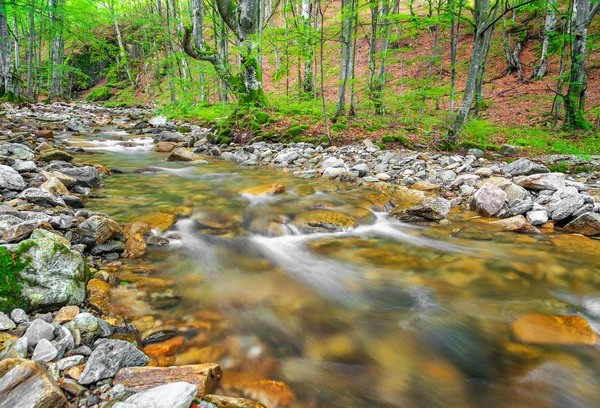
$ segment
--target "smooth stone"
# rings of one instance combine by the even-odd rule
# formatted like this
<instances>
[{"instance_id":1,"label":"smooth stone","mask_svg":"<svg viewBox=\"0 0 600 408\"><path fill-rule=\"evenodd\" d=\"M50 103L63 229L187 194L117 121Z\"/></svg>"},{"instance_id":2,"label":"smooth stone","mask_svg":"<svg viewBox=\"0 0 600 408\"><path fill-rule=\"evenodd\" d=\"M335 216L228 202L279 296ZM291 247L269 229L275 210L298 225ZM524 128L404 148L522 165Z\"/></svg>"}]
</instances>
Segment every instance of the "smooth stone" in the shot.
<instances>
[{"instance_id":1,"label":"smooth stone","mask_svg":"<svg viewBox=\"0 0 600 408\"><path fill-rule=\"evenodd\" d=\"M125 400L125 403L133 404L138 408L188 408L195 397L198 391L195 385L184 382L177 382L152 388L138 394L133 395Z\"/></svg>"},{"instance_id":2,"label":"smooth stone","mask_svg":"<svg viewBox=\"0 0 600 408\"><path fill-rule=\"evenodd\" d=\"M526 217L528 222L532 225L536 226L540 226L548 222L548 215L546 211L544 210L534 210L536 211L531 211L527 212Z\"/></svg>"},{"instance_id":3,"label":"smooth stone","mask_svg":"<svg viewBox=\"0 0 600 408\"><path fill-rule=\"evenodd\" d=\"M471 205L474 211L483 216L493 216L499 212L503 207L507 197L507 194L499 187L493 184L486 183L473 195L473 199Z\"/></svg>"},{"instance_id":4,"label":"smooth stone","mask_svg":"<svg viewBox=\"0 0 600 408\"><path fill-rule=\"evenodd\" d=\"M38 343L35 348L32 356L32 360L43 363L47 363L55 359L58 355L58 351L54 345L50 341L46 339L41 339Z\"/></svg>"},{"instance_id":5,"label":"smooth stone","mask_svg":"<svg viewBox=\"0 0 600 408\"><path fill-rule=\"evenodd\" d=\"M531 190L550 190L554 191L559 190L565 187L565 175L562 173L548 173L546 174L537 174L525 177L517 181L517 184L526 189Z\"/></svg>"},{"instance_id":6,"label":"smooth stone","mask_svg":"<svg viewBox=\"0 0 600 408\"><path fill-rule=\"evenodd\" d=\"M0 313L0 331L2 331L11 330L16 328L16 324L5 314L1 312Z\"/></svg>"},{"instance_id":7,"label":"smooth stone","mask_svg":"<svg viewBox=\"0 0 600 408\"><path fill-rule=\"evenodd\" d=\"M23 337L27 337L29 346L35 347L40 340L45 339L49 341L54 340L54 326L41 319L36 319L31 322Z\"/></svg>"},{"instance_id":8,"label":"smooth stone","mask_svg":"<svg viewBox=\"0 0 600 408\"><path fill-rule=\"evenodd\" d=\"M526 220L526 218L521 215L517 215L509 218L497 221L492 222L489 224L499 226L505 230L518 232L533 233L538 233L539 231Z\"/></svg>"},{"instance_id":9,"label":"smooth stone","mask_svg":"<svg viewBox=\"0 0 600 408\"><path fill-rule=\"evenodd\" d=\"M522 316L512 323L512 327L513 335L520 341L527 344L551 344L574 345L593 345L597 343L598 337L584 318L579 316L557 316L538 313L531 313Z\"/></svg>"},{"instance_id":10,"label":"smooth stone","mask_svg":"<svg viewBox=\"0 0 600 408\"><path fill-rule=\"evenodd\" d=\"M564 231L580 234L587 236L593 236L600 235L600 214L590 212L579 216L565 226Z\"/></svg>"},{"instance_id":11,"label":"smooth stone","mask_svg":"<svg viewBox=\"0 0 600 408\"><path fill-rule=\"evenodd\" d=\"M21 191L25 189L26 185L24 180L22 176L15 170L11 167L4 165L0 165L0 189L3 189L15 191Z\"/></svg>"},{"instance_id":12,"label":"smooth stone","mask_svg":"<svg viewBox=\"0 0 600 408\"><path fill-rule=\"evenodd\" d=\"M11 311L10 316L10 317L17 325L29 323L29 319L27 313L22 309L16 308Z\"/></svg>"}]
</instances>

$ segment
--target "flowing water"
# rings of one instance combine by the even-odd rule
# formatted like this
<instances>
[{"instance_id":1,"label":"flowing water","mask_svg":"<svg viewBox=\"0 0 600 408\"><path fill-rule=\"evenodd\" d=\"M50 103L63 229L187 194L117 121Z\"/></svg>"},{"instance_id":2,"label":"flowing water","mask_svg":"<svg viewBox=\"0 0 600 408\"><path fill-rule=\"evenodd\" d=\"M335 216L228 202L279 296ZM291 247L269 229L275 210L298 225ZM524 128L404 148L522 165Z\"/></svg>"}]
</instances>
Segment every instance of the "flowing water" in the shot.
<instances>
[{"instance_id":1,"label":"flowing water","mask_svg":"<svg viewBox=\"0 0 600 408\"><path fill-rule=\"evenodd\" d=\"M377 201L374 191L320 179L304 180L274 169L241 167L211 158L208 164L170 163L164 154L154 153L151 139L132 139L123 132L109 131L71 142L95 153L83 159L124 171L107 178L87 207L104 213L123 223L156 211L187 212L170 231L162 232L170 244L149 249L145 260L123 261L130 272L166 281L139 293L126 284L113 290L113 303L136 322L157 328L174 328L186 338L174 357L166 359L177 364L218 362L224 369L223 387L229 392L260 399L273 407L397 407L574 408L600 407L600 354L596 346L526 345L513 339L510 323L523 313L578 314L600 328L600 320L583 312L582 299L600 295L600 242L561 234L522 235L498 231L465 212L451 212L449 225L413 226L389 220L382 208L364 204ZM360 226L352 232L300 234L293 217L316 208L343 212L359 218ZM286 184L287 192L274 196L240 194L241 189L275 182ZM283 236L271 236L275 227ZM284 382L287 387L265 379Z\"/></svg>"}]
</instances>

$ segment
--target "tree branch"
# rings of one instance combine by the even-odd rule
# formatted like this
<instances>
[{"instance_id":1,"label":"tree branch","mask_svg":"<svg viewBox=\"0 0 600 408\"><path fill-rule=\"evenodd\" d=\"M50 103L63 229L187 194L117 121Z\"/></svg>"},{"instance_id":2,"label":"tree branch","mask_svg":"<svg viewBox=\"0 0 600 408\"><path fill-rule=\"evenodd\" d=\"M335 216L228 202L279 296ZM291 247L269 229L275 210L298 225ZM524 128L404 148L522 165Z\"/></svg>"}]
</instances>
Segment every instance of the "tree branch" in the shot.
<instances>
[{"instance_id":1,"label":"tree branch","mask_svg":"<svg viewBox=\"0 0 600 408\"><path fill-rule=\"evenodd\" d=\"M536 2L538 0L527 0L527 1L511 7L505 8L505 10L498 16L492 21L485 26L481 32L482 35L484 33L494 25L504 16L508 13L519 8L532 3Z\"/></svg>"}]
</instances>

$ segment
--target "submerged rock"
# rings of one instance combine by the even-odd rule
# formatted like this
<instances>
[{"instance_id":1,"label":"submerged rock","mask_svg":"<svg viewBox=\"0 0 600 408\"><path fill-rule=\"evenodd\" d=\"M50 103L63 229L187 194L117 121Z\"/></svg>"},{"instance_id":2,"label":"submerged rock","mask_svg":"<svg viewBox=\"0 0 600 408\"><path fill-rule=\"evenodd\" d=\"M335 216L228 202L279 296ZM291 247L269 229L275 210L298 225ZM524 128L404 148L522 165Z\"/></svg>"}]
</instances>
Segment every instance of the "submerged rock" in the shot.
<instances>
[{"instance_id":1,"label":"submerged rock","mask_svg":"<svg viewBox=\"0 0 600 408\"><path fill-rule=\"evenodd\" d=\"M530 233L538 233L539 231L532 225L528 222L526 218L520 215L497 221L491 222L490 224L498 226L506 230L510 231Z\"/></svg>"},{"instance_id":2,"label":"submerged rock","mask_svg":"<svg viewBox=\"0 0 600 408\"><path fill-rule=\"evenodd\" d=\"M579 316L557 316L538 313L532 313L521 316L511 324L513 334L519 341L529 344L552 344L575 345L593 345L597 343L598 339L596 334L585 319Z\"/></svg>"},{"instance_id":3,"label":"submerged rock","mask_svg":"<svg viewBox=\"0 0 600 408\"><path fill-rule=\"evenodd\" d=\"M258 402L242 398L229 397L213 395L206 395L200 404L200 408L266 408L264 405Z\"/></svg>"},{"instance_id":4,"label":"submerged rock","mask_svg":"<svg viewBox=\"0 0 600 408\"><path fill-rule=\"evenodd\" d=\"M246 188L241 190L239 194L260 195L268 195L281 194L286 191L286 185L279 183L273 183L271 184L262 185Z\"/></svg>"},{"instance_id":5,"label":"submerged rock","mask_svg":"<svg viewBox=\"0 0 600 408\"><path fill-rule=\"evenodd\" d=\"M324 210L317 210L315 211L307 211L299 215L295 218L294 223L303 233L331 232L353 231L358 225L358 221L353 217L341 212Z\"/></svg>"},{"instance_id":6,"label":"submerged rock","mask_svg":"<svg viewBox=\"0 0 600 408\"><path fill-rule=\"evenodd\" d=\"M177 147L172 150L170 155L168 156L167 161L178 161L189 162L197 160L201 157L183 147Z\"/></svg>"},{"instance_id":7,"label":"submerged rock","mask_svg":"<svg viewBox=\"0 0 600 408\"><path fill-rule=\"evenodd\" d=\"M419 204L406 208L403 206L399 206L390 212L390 216L401 221L410 222L433 221L439 221L446 218L450 210L451 206L449 201L440 197L435 198L426 198Z\"/></svg>"}]
</instances>

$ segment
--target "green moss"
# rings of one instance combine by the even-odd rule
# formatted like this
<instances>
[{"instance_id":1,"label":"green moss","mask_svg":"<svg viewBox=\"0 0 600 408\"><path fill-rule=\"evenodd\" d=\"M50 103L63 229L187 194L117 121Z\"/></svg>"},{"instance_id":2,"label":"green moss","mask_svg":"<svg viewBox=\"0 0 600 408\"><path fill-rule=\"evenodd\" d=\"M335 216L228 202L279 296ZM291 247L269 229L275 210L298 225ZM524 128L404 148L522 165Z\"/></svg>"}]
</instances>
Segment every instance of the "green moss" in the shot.
<instances>
[{"instance_id":1,"label":"green moss","mask_svg":"<svg viewBox=\"0 0 600 408\"><path fill-rule=\"evenodd\" d=\"M395 140L398 142L399 142L409 149L413 150L414 148L414 147L410 141L405 137L401 135L394 135L393 138Z\"/></svg>"},{"instance_id":2,"label":"green moss","mask_svg":"<svg viewBox=\"0 0 600 408\"><path fill-rule=\"evenodd\" d=\"M17 252L11 252L5 247L0 247L0 270L3 274L0 274L0 311L9 312L15 308L23 308L26 303L25 299L21 296L22 284L22 280L20 277L20 273L25 267L27 263L22 261L20 254L25 250L22 244Z\"/></svg>"},{"instance_id":3,"label":"green moss","mask_svg":"<svg viewBox=\"0 0 600 408\"><path fill-rule=\"evenodd\" d=\"M385 150L386 149L386 145L382 143L374 143L375 145L376 146L380 148L381 150Z\"/></svg>"},{"instance_id":4,"label":"green moss","mask_svg":"<svg viewBox=\"0 0 600 408\"><path fill-rule=\"evenodd\" d=\"M91 101L106 101L110 99L113 95L111 91L108 87L98 87L93 89L92 89L88 95L86 96L86 100Z\"/></svg>"},{"instance_id":5,"label":"green moss","mask_svg":"<svg viewBox=\"0 0 600 408\"><path fill-rule=\"evenodd\" d=\"M332 127L332 128L334 131L347 130L348 128L349 127L345 124L343 123L335 123Z\"/></svg>"},{"instance_id":6,"label":"green moss","mask_svg":"<svg viewBox=\"0 0 600 408\"><path fill-rule=\"evenodd\" d=\"M271 118L270 117L267 113L262 112L258 112L254 114L255 118L255 121L259 124L265 124L269 122Z\"/></svg>"},{"instance_id":7,"label":"green moss","mask_svg":"<svg viewBox=\"0 0 600 408\"><path fill-rule=\"evenodd\" d=\"M329 144L329 141L327 137L321 137L319 140L320 144L327 145Z\"/></svg>"},{"instance_id":8,"label":"green moss","mask_svg":"<svg viewBox=\"0 0 600 408\"><path fill-rule=\"evenodd\" d=\"M255 130L260 130L262 128L260 123L256 121L254 121L250 123L250 129Z\"/></svg>"},{"instance_id":9,"label":"green moss","mask_svg":"<svg viewBox=\"0 0 600 408\"><path fill-rule=\"evenodd\" d=\"M188 126L179 126L175 128L177 129L176 130L181 133L187 133L191 132L191 128Z\"/></svg>"},{"instance_id":10,"label":"green moss","mask_svg":"<svg viewBox=\"0 0 600 408\"><path fill-rule=\"evenodd\" d=\"M382 142L385 143L390 143L394 141L394 138L391 136L383 136L382 138Z\"/></svg>"},{"instance_id":11,"label":"green moss","mask_svg":"<svg viewBox=\"0 0 600 408\"><path fill-rule=\"evenodd\" d=\"M291 126L286 130L284 132L284 136L287 137L294 138L302 134L304 129L301 126L296 124Z\"/></svg>"}]
</instances>

